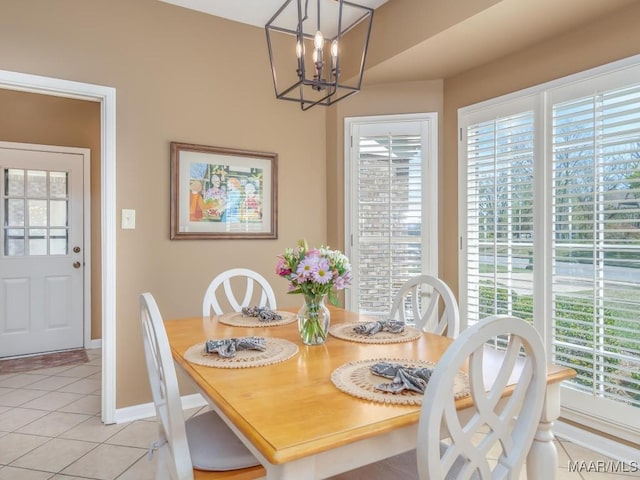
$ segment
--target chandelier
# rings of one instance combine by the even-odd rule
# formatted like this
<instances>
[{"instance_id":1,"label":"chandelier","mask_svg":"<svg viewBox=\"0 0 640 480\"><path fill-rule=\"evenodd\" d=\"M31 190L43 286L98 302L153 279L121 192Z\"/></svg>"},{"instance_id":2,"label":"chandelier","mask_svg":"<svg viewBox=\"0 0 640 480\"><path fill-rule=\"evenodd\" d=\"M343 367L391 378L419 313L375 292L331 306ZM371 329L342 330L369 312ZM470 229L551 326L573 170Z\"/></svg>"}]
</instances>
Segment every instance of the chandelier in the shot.
<instances>
[{"instance_id":1,"label":"chandelier","mask_svg":"<svg viewBox=\"0 0 640 480\"><path fill-rule=\"evenodd\" d=\"M266 24L265 28L276 98L299 102L302 110L307 110L316 105L327 106L360 91L372 23L374 9L342 0L287 0Z\"/></svg>"}]
</instances>

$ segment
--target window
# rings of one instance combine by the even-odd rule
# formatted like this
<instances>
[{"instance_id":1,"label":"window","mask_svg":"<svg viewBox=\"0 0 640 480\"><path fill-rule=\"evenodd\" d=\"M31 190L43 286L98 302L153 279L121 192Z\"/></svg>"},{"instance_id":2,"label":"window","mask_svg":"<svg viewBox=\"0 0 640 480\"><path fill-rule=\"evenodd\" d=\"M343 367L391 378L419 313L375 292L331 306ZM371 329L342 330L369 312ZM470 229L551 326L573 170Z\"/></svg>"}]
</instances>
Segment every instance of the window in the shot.
<instances>
[{"instance_id":1,"label":"window","mask_svg":"<svg viewBox=\"0 0 640 480\"><path fill-rule=\"evenodd\" d=\"M461 315L469 324L495 313L516 315L534 323L543 336L552 362L576 369L577 376L564 384L563 400L564 416L599 428L624 438L636 438L640 431L640 289L640 66L638 58L599 69L460 111L461 141L460 230L464 240L460 261Z\"/></svg>"},{"instance_id":2,"label":"window","mask_svg":"<svg viewBox=\"0 0 640 480\"><path fill-rule=\"evenodd\" d=\"M69 207L68 188L68 172L14 169L4 168L2 172L3 181L4 237L3 254L8 257L19 256L54 255L68 255L68 211Z\"/></svg>"},{"instance_id":3,"label":"window","mask_svg":"<svg viewBox=\"0 0 640 480\"><path fill-rule=\"evenodd\" d=\"M347 293L346 306L361 313L383 316L388 314L395 294L406 280L413 276L424 273L437 275L437 173L436 114L346 119L345 137L347 141L346 154L346 250L353 266L353 284Z\"/></svg>"},{"instance_id":4,"label":"window","mask_svg":"<svg viewBox=\"0 0 640 480\"><path fill-rule=\"evenodd\" d=\"M533 268L533 179L534 157L534 116L531 108L515 112L504 112L498 117L471 125L467 128L467 185L462 191L466 192L467 245L466 272L468 322L473 323L492 314L508 314L532 320Z\"/></svg>"}]
</instances>

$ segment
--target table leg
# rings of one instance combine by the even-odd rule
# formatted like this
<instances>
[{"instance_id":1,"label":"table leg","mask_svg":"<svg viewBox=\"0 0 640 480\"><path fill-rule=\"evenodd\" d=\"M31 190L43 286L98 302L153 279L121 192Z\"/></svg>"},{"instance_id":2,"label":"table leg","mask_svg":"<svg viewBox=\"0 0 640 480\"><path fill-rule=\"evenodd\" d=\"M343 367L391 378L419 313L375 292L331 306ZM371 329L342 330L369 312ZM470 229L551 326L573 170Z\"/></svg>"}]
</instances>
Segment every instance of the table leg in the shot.
<instances>
[{"instance_id":1,"label":"table leg","mask_svg":"<svg viewBox=\"0 0 640 480\"><path fill-rule=\"evenodd\" d=\"M554 436L552 431L553 423L559 416L560 412L560 383L555 383L547 385L545 400L541 417L531 448L528 454L526 463L528 480L555 480L556 474L558 460L557 451L554 442Z\"/></svg>"}]
</instances>

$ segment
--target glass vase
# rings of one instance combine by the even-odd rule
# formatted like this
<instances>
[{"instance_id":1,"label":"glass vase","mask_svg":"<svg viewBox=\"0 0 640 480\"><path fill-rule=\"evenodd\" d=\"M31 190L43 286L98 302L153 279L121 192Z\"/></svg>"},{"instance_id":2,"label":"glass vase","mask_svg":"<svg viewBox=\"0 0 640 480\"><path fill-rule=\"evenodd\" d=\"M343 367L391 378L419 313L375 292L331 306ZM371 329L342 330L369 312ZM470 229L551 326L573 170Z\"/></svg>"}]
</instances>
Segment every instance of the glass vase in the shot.
<instances>
[{"instance_id":1,"label":"glass vase","mask_svg":"<svg viewBox=\"0 0 640 480\"><path fill-rule=\"evenodd\" d=\"M326 295L304 295L304 303L298 313L298 324L300 336L303 343L307 345L317 345L324 344L327 338L330 321L330 313L325 304Z\"/></svg>"}]
</instances>

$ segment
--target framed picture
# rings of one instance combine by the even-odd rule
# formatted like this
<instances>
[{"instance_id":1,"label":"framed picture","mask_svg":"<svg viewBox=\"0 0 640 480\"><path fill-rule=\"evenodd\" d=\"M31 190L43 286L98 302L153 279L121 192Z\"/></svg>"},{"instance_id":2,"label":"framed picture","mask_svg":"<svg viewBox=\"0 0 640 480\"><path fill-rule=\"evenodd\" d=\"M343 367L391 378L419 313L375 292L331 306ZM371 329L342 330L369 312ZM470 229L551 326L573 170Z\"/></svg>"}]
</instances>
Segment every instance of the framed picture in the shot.
<instances>
[{"instance_id":1,"label":"framed picture","mask_svg":"<svg viewBox=\"0 0 640 480\"><path fill-rule=\"evenodd\" d=\"M183 143L171 142L171 239L277 239L277 154Z\"/></svg>"}]
</instances>

